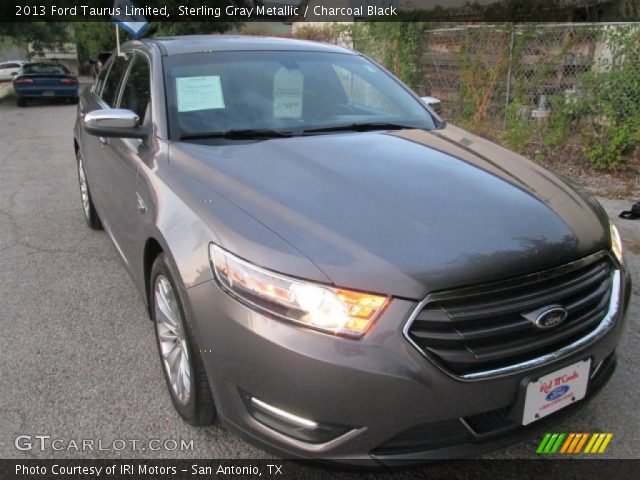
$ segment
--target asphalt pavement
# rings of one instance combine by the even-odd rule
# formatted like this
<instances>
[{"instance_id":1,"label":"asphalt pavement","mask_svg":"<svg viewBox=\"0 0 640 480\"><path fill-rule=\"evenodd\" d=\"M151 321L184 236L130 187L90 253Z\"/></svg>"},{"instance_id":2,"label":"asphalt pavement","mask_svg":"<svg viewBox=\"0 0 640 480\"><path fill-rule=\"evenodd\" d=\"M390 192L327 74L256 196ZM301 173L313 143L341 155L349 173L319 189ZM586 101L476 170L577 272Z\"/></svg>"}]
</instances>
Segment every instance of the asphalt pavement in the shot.
<instances>
[{"instance_id":1,"label":"asphalt pavement","mask_svg":"<svg viewBox=\"0 0 640 480\"><path fill-rule=\"evenodd\" d=\"M3 341L0 350L0 458L270 458L268 454L246 443L219 426L195 428L185 424L173 410L162 376L152 328L144 307L106 234L89 230L84 223L77 183L72 137L76 106L69 105L37 105L21 109L8 102L0 103L0 298ZM618 369L607 387L584 409L554 429L561 432L611 432L615 435L605 454L606 458L640 458L640 374L640 222L617 219L617 213L631 205L629 201L601 199L603 205L620 229L635 284L624 338L618 350ZM539 436L485 456L489 458L534 458ZM118 438L128 442L124 449L76 451L68 448L70 439L96 439L109 446ZM56 445L63 450L33 448L20 451L14 443L19 435L27 435L36 444L35 434L63 440ZM155 447L169 440L168 448L183 440L192 449L150 449L149 440L156 439ZM138 440L135 450L129 440Z\"/></svg>"}]
</instances>

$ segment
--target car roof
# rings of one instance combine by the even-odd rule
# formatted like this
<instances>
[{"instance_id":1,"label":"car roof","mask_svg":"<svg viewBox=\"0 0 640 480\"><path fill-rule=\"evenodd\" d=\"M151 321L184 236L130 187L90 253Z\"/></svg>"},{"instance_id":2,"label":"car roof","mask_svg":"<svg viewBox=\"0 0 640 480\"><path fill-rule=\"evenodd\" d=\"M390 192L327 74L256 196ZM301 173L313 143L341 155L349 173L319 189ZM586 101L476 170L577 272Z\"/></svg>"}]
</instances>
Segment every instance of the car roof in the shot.
<instances>
[{"instance_id":1,"label":"car roof","mask_svg":"<svg viewBox=\"0 0 640 480\"><path fill-rule=\"evenodd\" d=\"M155 44L159 46L164 55L172 55L216 51L294 50L301 51L332 52L354 54L351 50L337 46L310 41L272 37L265 37L238 35L226 35L213 34L209 35L198 35L167 37L156 37L143 40L144 44Z\"/></svg>"},{"instance_id":2,"label":"car roof","mask_svg":"<svg viewBox=\"0 0 640 480\"><path fill-rule=\"evenodd\" d=\"M65 68L67 67L63 64L59 62L51 61L36 61L34 62L25 62L23 66L41 65L54 66L60 66Z\"/></svg>"}]
</instances>

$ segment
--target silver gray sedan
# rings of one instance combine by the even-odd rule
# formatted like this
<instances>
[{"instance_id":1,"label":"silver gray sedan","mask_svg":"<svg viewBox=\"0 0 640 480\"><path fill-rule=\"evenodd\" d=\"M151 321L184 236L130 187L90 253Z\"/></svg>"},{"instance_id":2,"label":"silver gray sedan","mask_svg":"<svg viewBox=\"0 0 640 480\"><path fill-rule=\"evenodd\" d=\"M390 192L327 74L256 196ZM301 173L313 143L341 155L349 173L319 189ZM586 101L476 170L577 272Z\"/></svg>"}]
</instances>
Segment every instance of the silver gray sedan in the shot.
<instances>
[{"instance_id":1,"label":"silver gray sedan","mask_svg":"<svg viewBox=\"0 0 640 480\"><path fill-rule=\"evenodd\" d=\"M90 229L105 228L154 321L160 360L172 402L184 420L194 425L208 425L217 417L228 429L279 455L379 466L475 455L535 434L584 406L611 377L630 294L630 281L618 233L598 203L570 182L501 147L447 123L393 75L357 52L312 42L232 36L195 36L143 40L125 44L80 98L74 140L83 212Z\"/></svg>"}]
</instances>

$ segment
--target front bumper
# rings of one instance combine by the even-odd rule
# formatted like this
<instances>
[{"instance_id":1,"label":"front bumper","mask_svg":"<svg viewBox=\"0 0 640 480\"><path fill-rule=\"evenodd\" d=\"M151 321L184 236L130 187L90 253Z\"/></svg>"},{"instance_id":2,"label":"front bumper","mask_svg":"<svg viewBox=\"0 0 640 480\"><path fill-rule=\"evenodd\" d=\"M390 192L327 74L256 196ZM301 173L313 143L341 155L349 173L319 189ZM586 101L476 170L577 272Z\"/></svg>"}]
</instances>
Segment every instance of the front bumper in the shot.
<instances>
[{"instance_id":1,"label":"front bumper","mask_svg":"<svg viewBox=\"0 0 640 480\"><path fill-rule=\"evenodd\" d=\"M582 407L606 382L615 368L615 350L623 329L623 320L630 297L630 275L623 267L615 323L605 335L580 350L532 370L476 381L464 381L447 374L423 357L403 336L403 329L417 303L396 298L371 331L359 342L303 329L269 318L242 305L221 291L213 280L190 288L187 292L195 324L195 331L219 415L230 429L252 442L285 458L309 458L362 466L403 465L433 459L467 457L507 445L547 427ZM591 380L586 398L525 428L511 420L511 410L516 401L523 377L541 375L588 357L592 359ZM314 443L295 438L257 420L249 411L247 400L250 396L304 419L336 427L337 437Z\"/></svg>"}]
</instances>

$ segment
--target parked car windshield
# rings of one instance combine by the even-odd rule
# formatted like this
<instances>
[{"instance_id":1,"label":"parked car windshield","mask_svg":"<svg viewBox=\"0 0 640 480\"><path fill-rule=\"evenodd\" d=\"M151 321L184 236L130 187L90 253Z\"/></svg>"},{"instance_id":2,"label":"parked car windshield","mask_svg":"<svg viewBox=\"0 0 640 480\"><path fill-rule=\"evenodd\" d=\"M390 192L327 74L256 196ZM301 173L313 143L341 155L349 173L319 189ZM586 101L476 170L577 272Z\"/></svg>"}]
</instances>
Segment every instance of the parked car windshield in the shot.
<instances>
[{"instance_id":1,"label":"parked car windshield","mask_svg":"<svg viewBox=\"0 0 640 480\"><path fill-rule=\"evenodd\" d=\"M261 131L265 133L286 133L299 134L318 129L328 131L345 126L371 124L403 126L432 130L437 125L428 110L392 77L366 58L351 54L299 51L231 51L221 52L174 55L165 59L166 87L172 138L188 138L226 132Z\"/></svg>"},{"instance_id":2,"label":"parked car windshield","mask_svg":"<svg viewBox=\"0 0 640 480\"><path fill-rule=\"evenodd\" d=\"M35 74L58 75L65 75L70 73L68 69L62 65L48 64L28 64L23 66L23 74Z\"/></svg>"}]
</instances>

